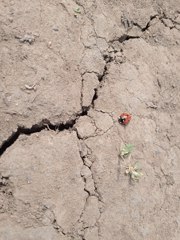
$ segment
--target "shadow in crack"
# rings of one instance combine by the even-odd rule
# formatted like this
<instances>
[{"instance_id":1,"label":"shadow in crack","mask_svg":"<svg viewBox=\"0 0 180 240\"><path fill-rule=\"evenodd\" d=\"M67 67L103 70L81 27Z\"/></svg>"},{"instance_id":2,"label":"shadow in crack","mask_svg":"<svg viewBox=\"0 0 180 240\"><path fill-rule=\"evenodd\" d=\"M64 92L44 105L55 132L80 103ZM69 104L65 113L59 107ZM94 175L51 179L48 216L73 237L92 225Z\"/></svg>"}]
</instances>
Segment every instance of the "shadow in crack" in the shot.
<instances>
[{"instance_id":1,"label":"shadow in crack","mask_svg":"<svg viewBox=\"0 0 180 240\"><path fill-rule=\"evenodd\" d=\"M34 133L40 132L45 129L56 131L62 131L66 129L72 129L76 121L76 119L72 119L74 120L70 120L65 123L56 124L56 125L51 124L48 120L44 120L42 121L38 124L33 125L31 128L19 127L18 127L17 131L12 133L10 137L6 140L4 142L1 146L0 151L0 156L5 152L7 148L8 148L15 143L14 142L18 139L20 135L30 135Z\"/></svg>"},{"instance_id":2,"label":"shadow in crack","mask_svg":"<svg viewBox=\"0 0 180 240\"><path fill-rule=\"evenodd\" d=\"M64 123L52 124L49 120L45 119L40 122L41 123L35 124L30 128L27 128L20 126L17 128L17 131L13 132L9 137L8 139L4 141L0 148L0 156L5 152L7 148L8 148L15 143L14 142L18 139L20 135L31 135L31 134L40 132L45 129L46 129L54 131L61 131L65 130L72 129L79 117L87 115L90 108L90 106L88 107L82 107L82 108L81 112L76 115L73 119L71 119Z\"/></svg>"}]
</instances>

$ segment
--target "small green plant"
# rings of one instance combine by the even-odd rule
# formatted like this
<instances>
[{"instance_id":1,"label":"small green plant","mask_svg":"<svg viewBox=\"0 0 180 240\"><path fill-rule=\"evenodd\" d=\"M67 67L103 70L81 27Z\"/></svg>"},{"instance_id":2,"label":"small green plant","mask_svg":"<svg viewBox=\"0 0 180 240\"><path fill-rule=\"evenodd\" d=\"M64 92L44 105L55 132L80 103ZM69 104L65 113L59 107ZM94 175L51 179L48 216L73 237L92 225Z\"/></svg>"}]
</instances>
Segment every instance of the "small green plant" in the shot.
<instances>
[{"instance_id":1,"label":"small green plant","mask_svg":"<svg viewBox=\"0 0 180 240\"><path fill-rule=\"evenodd\" d=\"M74 9L74 12L78 14L81 14L81 12L80 8L76 8L78 9Z\"/></svg>"},{"instance_id":2,"label":"small green plant","mask_svg":"<svg viewBox=\"0 0 180 240\"><path fill-rule=\"evenodd\" d=\"M129 156L131 153L134 147L132 144L127 144L123 146L120 151L120 157L124 159L124 158Z\"/></svg>"},{"instance_id":3,"label":"small green plant","mask_svg":"<svg viewBox=\"0 0 180 240\"><path fill-rule=\"evenodd\" d=\"M133 165L130 164L128 167L127 165L125 173L127 175L129 175L130 179L134 181L139 181L139 180L143 175L144 174L140 171L142 170L141 167L140 167L138 162L137 162Z\"/></svg>"}]
</instances>

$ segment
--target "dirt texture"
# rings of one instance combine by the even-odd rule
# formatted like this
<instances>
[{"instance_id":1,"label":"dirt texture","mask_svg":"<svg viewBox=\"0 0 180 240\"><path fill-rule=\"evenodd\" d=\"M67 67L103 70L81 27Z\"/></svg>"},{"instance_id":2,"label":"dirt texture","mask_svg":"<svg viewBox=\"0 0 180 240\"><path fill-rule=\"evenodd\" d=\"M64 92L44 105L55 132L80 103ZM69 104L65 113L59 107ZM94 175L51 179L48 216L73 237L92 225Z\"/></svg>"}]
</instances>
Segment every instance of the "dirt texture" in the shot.
<instances>
[{"instance_id":1,"label":"dirt texture","mask_svg":"<svg viewBox=\"0 0 180 240\"><path fill-rule=\"evenodd\" d=\"M180 104L180 0L54 0L0 0L0 240L145 240L180 240L180 233ZM128 164L134 164L137 160L141 165L143 175L138 182L131 181L125 173ZM123 159L119 157L120 147L127 142L135 146L131 158ZM132 119L128 126L124 127L118 123L118 115L123 112L132 113Z\"/></svg>"}]
</instances>

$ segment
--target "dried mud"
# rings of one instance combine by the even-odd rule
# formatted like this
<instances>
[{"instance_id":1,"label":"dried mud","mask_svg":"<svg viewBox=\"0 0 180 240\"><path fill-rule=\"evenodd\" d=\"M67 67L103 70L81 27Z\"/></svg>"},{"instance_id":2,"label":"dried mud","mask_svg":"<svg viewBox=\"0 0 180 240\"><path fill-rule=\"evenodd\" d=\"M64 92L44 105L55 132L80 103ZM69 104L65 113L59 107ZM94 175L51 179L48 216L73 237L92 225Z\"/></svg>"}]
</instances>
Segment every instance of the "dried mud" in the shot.
<instances>
[{"instance_id":1,"label":"dried mud","mask_svg":"<svg viewBox=\"0 0 180 240\"><path fill-rule=\"evenodd\" d=\"M180 2L167 0L127 0L89 0L52 0L21 0L17 1L4 0L0 2L0 150L0 240L136 240L180 240L180 164L179 160L180 150L179 146L180 118ZM128 164L132 164L137 161L141 164L143 175L138 182L131 182L124 173ZM119 148L126 143L134 144L132 156L124 161L119 158ZM126 128L118 123L118 115L123 112L132 113L132 120Z\"/></svg>"}]
</instances>

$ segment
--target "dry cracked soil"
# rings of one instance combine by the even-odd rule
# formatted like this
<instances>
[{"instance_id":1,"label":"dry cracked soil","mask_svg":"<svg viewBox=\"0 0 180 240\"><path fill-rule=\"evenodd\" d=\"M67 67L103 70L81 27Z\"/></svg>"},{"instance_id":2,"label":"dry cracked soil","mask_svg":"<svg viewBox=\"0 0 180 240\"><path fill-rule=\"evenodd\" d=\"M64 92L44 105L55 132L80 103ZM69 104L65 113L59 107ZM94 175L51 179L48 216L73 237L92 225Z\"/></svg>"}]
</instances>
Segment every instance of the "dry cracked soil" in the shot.
<instances>
[{"instance_id":1,"label":"dry cracked soil","mask_svg":"<svg viewBox=\"0 0 180 240\"><path fill-rule=\"evenodd\" d=\"M0 240L180 240L180 235L180 120L180 0L4 0L0 0ZM143 176L137 181L131 181L125 174L127 164L141 163ZM134 144L134 149L130 157L124 160L119 157L119 149L126 143ZM128 126L124 127L118 123L118 115L123 112L132 113L132 119Z\"/></svg>"}]
</instances>

